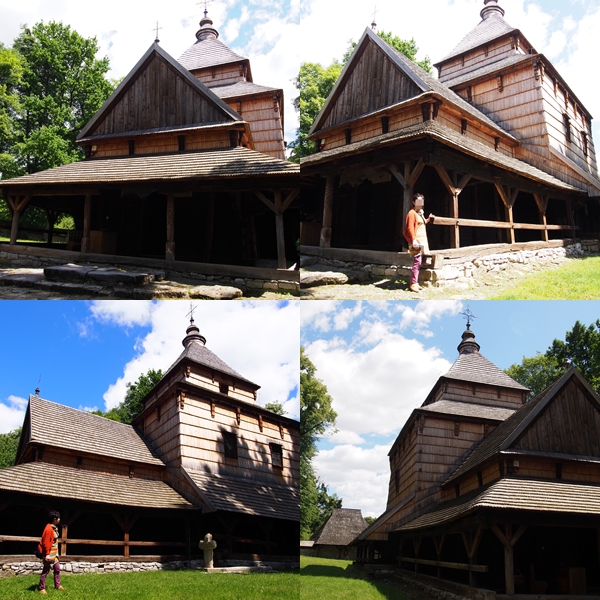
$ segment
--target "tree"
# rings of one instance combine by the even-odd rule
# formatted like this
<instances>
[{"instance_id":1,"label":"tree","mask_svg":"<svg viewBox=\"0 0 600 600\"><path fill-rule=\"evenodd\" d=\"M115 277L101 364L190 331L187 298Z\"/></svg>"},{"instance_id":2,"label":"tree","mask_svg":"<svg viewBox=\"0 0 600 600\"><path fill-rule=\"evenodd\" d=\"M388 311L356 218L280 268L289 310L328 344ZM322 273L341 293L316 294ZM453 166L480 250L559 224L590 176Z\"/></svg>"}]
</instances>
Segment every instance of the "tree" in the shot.
<instances>
[{"instance_id":1,"label":"tree","mask_svg":"<svg viewBox=\"0 0 600 600\"><path fill-rule=\"evenodd\" d=\"M128 424L132 423L136 416L141 413L144 407L142 401L147 394L156 386L163 376L162 370L157 370L151 369L145 374L141 374L135 383L128 382L126 395L124 400L116 407L104 412L100 410L92 411L92 413L109 419Z\"/></svg>"},{"instance_id":2,"label":"tree","mask_svg":"<svg viewBox=\"0 0 600 600\"><path fill-rule=\"evenodd\" d=\"M293 149L290 160L298 163L302 157L312 154L317 150L314 142L308 139L309 131L341 73L356 46L355 42L351 41L341 63L335 59L328 67L324 67L319 63L306 62L301 64L298 77L294 81L294 85L299 91L299 95L294 101L295 109L300 112L300 123L296 139L287 146ZM431 62L428 56L422 61L415 61L418 48L414 39L406 41L394 35L390 32L378 31L377 35L391 46L408 57L431 74Z\"/></svg>"},{"instance_id":3,"label":"tree","mask_svg":"<svg viewBox=\"0 0 600 600\"><path fill-rule=\"evenodd\" d=\"M301 493L300 500L300 521L301 539L308 539L325 521L331 514L332 509L341 507L343 501L335 495L329 495L327 488L316 476L311 462L318 452L317 445L318 437L334 426L337 414L332 407L332 399L328 392L326 387L316 376L316 368L301 347L300 366L300 486Z\"/></svg>"},{"instance_id":4,"label":"tree","mask_svg":"<svg viewBox=\"0 0 600 600\"><path fill-rule=\"evenodd\" d=\"M14 465L15 460L21 433L21 428L20 428L4 434L0 434L0 469L12 466Z\"/></svg>"},{"instance_id":5,"label":"tree","mask_svg":"<svg viewBox=\"0 0 600 600\"><path fill-rule=\"evenodd\" d=\"M265 409L270 411L276 414L281 416L285 416L286 415L286 411L284 409L283 404L280 403L276 401L270 403L266 403L264 406Z\"/></svg>"},{"instance_id":6,"label":"tree","mask_svg":"<svg viewBox=\"0 0 600 600\"><path fill-rule=\"evenodd\" d=\"M17 91L17 87L21 81L23 73L23 66L21 57L16 51L8 48L0 43L0 178L7 178L16 175L14 160L10 152L16 140L16 124L15 119L20 111L19 97ZM5 216L0 214L0 220Z\"/></svg>"},{"instance_id":7,"label":"tree","mask_svg":"<svg viewBox=\"0 0 600 600\"><path fill-rule=\"evenodd\" d=\"M514 364L504 371L514 379L532 390L530 398L542 391L562 375L570 364L575 366L582 374L596 392L600 394L600 319L587 327L577 320L571 331L566 332L564 341L555 339L543 355L538 352L535 357L528 358L524 357L520 365Z\"/></svg>"}]
</instances>

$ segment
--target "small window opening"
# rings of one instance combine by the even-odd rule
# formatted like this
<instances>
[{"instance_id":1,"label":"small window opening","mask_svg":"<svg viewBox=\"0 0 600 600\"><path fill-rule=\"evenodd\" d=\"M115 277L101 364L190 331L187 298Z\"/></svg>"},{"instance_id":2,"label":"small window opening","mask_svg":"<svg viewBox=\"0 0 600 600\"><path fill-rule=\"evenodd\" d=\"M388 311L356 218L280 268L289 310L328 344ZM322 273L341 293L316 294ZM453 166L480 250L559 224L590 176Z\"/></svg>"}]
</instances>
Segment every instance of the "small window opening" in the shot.
<instances>
[{"instance_id":1,"label":"small window opening","mask_svg":"<svg viewBox=\"0 0 600 600\"><path fill-rule=\"evenodd\" d=\"M235 433L227 432L223 432L224 453L225 457L232 458L238 458L237 444L237 436Z\"/></svg>"}]
</instances>

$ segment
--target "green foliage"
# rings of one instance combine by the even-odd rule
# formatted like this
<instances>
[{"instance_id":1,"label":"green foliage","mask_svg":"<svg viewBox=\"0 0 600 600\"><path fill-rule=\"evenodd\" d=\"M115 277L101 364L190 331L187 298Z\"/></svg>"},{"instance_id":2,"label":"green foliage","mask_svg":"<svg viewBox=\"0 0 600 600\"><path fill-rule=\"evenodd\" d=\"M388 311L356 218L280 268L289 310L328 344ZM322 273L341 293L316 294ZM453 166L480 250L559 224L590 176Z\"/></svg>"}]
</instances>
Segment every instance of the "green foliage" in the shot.
<instances>
[{"instance_id":1,"label":"green foliage","mask_svg":"<svg viewBox=\"0 0 600 600\"><path fill-rule=\"evenodd\" d=\"M286 415L286 411L284 409L283 404L280 403L276 401L271 403L266 403L264 406L265 409L270 411L276 414L281 416L285 416Z\"/></svg>"},{"instance_id":2,"label":"green foliage","mask_svg":"<svg viewBox=\"0 0 600 600\"><path fill-rule=\"evenodd\" d=\"M559 378L565 371L569 364L575 366L582 374L596 392L600 394L600 319L587 327L577 320L571 331L566 332L564 341L555 339L543 355L538 352L535 357L528 358L524 357L520 365L514 364L505 370L507 374L520 383L532 389L531 397L535 396Z\"/></svg>"},{"instance_id":3,"label":"green foliage","mask_svg":"<svg viewBox=\"0 0 600 600\"><path fill-rule=\"evenodd\" d=\"M301 158L313 154L316 150L316 144L308 138L309 131L341 73L356 45L352 40L341 62L334 60L327 68L318 63L305 62L301 64L299 75L294 81L294 85L299 91L299 95L294 101L294 106L300 113L300 123L296 139L287 146L292 149L290 160L299 163ZM380 31L376 34L391 46L406 56L431 74L431 62L428 56L422 61L415 61L418 48L414 39L405 41L389 32Z\"/></svg>"},{"instance_id":4,"label":"green foliage","mask_svg":"<svg viewBox=\"0 0 600 600\"><path fill-rule=\"evenodd\" d=\"M108 58L96 59L98 46L96 38L84 38L67 25L53 21L48 23L40 22L32 27L22 26L21 34L14 40L13 50L0 49L0 166L3 178L40 171L80 159L83 155L75 140L80 130L100 107L113 90L113 84L105 77L109 69ZM4 72L10 84L11 101L9 110L3 110L2 91Z\"/></svg>"},{"instance_id":5,"label":"green foliage","mask_svg":"<svg viewBox=\"0 0 600 600\"><path fill-rule=\"evenodd\" d=\"M332 399L328 392L326 387L316 376L316 368L301 347L300 380L300 448L301 452L300 469L300 488L301 492L300 507L300 525L301 539L308 539L325 521L331 514L332 509L341 507L343 501L335 495L329 495L327 488L323 482L319 481L314 472L311 461L318 452L316 444L319 436L325 433L329 428L334 426L337 414L332 407Z\"/></svg>"},{"instance_id":6,"label":"green foliage","mask_svg":"<svg viewBox=\"0 0 600 600\"><path fill-rule=\"evenodd\" d=\"M364 518L368 525L369 526L371 526L377 519L377 517L368 516L364 517Z\"/></svg>"},{"instance_id":7,"label":"green foliage","mask_svg":"<svg viewBox=\"0 0 600 600\"><path fill-rule=\"evenodd\" d=\"M300 124L297 138L287 146L293 149L290 161L299 162L302 157L315 153L316 148L314 142L308 139L310 129L341 73L342 65L337 61L333 61L327 68L318 63L301 63L299 75L294 81L295 86L299 91L299 95L294 101L294 106L300 113Z\"/></svg>"},{"instance_id":8,"label":"green foliage","mask_svg":"<svg viewBox=\"0 0 600 600\"><path fill-rule=\"evenodd\" d=\"M21 428L20 428L4 434L0 434L0 469L12 466L14 465L15 460L21 433Z\"/></svg>"},{"instance_id":9,"label":"green foliage","mask_svg":"<svg viewBox=\"0 0 600 600\"><path fill-rule=\"evenodd\" d=\"M157 370L151 369L145 374L141 374L135 383L128 382L126 395L124 400L116 407L104 412L100 410L92 411L92 413L115 421L130 424L143 409L143 398L156 386L163 376L162 370Z\"/></svg>"},{"instance_id":10,"label":"green foliage","mask_svg":"<svg viewBox=\"0 0 600 600\"><path fill-rule=\"evenodd\" d=\"M230 600L234 599L255 600L279 600L283 598L298 598L299 574L295 572L261 573L249 573L243 576L233 576L229 574L203 574L194 569L177 571L157 571L122 573L80 574L73 576L62 572L61 583L65 590L56 593L52 585L48 585L48 598L53 596L66 600L186 600L192 598L211 598L211 600ZM0 579L0 598L15 600L26 600L39 595L37 588L40 574L27 576Z\"/></svg>"}]
</instances>

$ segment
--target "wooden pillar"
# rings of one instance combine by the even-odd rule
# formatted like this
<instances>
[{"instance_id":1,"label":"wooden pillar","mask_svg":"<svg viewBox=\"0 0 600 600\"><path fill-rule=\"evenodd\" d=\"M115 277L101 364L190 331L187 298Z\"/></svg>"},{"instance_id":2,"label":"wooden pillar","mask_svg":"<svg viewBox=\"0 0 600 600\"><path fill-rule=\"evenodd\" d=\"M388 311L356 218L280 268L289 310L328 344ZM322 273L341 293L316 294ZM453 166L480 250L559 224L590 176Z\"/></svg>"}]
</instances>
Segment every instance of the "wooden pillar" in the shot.
<instances>
[{"instance_id":1,"label":"wooden pillar","mask_svg":"<svg viewBox=\"0 0 600 600\"><path fill-rule=\"evenodd\" d=\"M441 554L445 538L443 533L439 538L434 535L433 540L436 551L438 563L441 559ZM437 566L437 577L441 579L441 567Z\"/></svg>"},{"instance_id":2,"label":"wooden pillar","mask_svg":"<svg viewBox=\"0 0 600 600\"><path fill-rule=\"evenodd\" d=\"M413 544L414 548L415 558L418 559L419 552L421 543L422 542L422 538L413 538ZM418 563L419 562L415 561L414 568L415 573L419 572L418 571Z\"/></svg>"},{"instance_id":3,"label":"wooden pillar","mask_svg":"<svg viewBox=\"0 0 600 600\"><path fill-rule=\"evenodd\" d=\"M464 174L459 183L457 174L454 170L451 177L443 166L435 164L434 167L451 196L451 202L452 218L457 220L452 231L451 247L459 249L460 245L459 212L458 197L472 177L470 173Z\"/></svg>"},{"instance_id":4,"label":"wooden pillar","mask_svg":"<svg viewBox=\"0 0 600 600\"><path fill-rule=\"evenodd\" d=\"M31 196L13 196L7 195L7 203L12 214L12 218L10 240L10 244L13 245L17 242L18 232L19 220L31 198Z\"/></svg>"},{"instance_id":5,"label":"wooden pillar","mask_svg":"<svg viewBox=\"0 0 600 600\"><path fill-rule=\"evenodd\" d=\"M475 564L477 552L483 534L483 530L480 526L473 536L472 534L465 532L461 532L462 539L469 559L469 568ZM476 580L476 573L470 568L469 569L469 587L475 587L477 583ZM514 567L513 569L513 576L514 574Z\"/></svg>"},{"instance_id":6,"label":"wooden pillar","mask_svg":"<svg viewBox=\"0 0 600 600\"><path fill-rule=\"evenodd\" d=\"M214 225L215 203L216 194L212 191L209 196L205 226L204 246L202 256L203 262L210 262L211 258L213 237Z\"/></svg>"},{"instance_id":7,"label":"wooden pillar","mask_svg":"<svg viewBox=\"0 0 600 600\"><path fill-rule=\"evenodd\" d=\"M191 568L191 563L192 559L191 554L191 528L190 521L189 519L185 519L185 525L187 541L188 566L188 568Z\"/></svg>"},{"instance_id":8,"label":"wooden pillar","mask_svg":"<svg viewBox=\"0 0 600 600\"><path fill-rule=\"evenodd\" d=\"M512 228L513 220L513 207L519 192L518 187L512 190L507 186L503 186L499 181L495 181L495 186L505 206L506 212L506 221L512 225L508 232L510 236L509 240L511 244L515 244L515 239L514 228Z\"/></svg>"},{"instance_id":9,"label":"wooden pillar","mask_svg":"<svg viewBox=\"0 0 600 600\"><path fill-rule=\"evenodd\" d=\"M324 196L323 217L322 227L320 237L320 247L328 248L331 247L332 228L333 206L334 191L335 175L327 175L326 184Z\"/></svg>"},{"instance_id":10,"label":"wooden pillar","mask_svg":"<svg viewBox=\"0 0 600 600\"><path fill-rule=\"evenodd\" d=\"M286 269L287 267L285 252L285 241L284 228L282 196L281 190L275 190L274 193L275 206L276 210L275 214L276 222L277 255L278 259L278 269Z\"/></svg>"},{"instance_id":11,"label":"wooden pillar","mask_svg":"<svg viewBox=\"0 0 600 600\"><path fill-rule=\"evenodd\" d=\"M527 525L521 525L515 534L512 533L512 524L504 524L504 533L496 523L491 523L491 529L502 544L504 548L505 576L505 593L508 595L514 595L515 591L514 586L514 547L527 528Z\"/></svg>"},{"instance_id":12,"label":"wooden pillar","mask_svg":"<svg viewBox=\"0 0 600 600\"><path fill-rule=\"evenodd\" d=\"M547 224L546 213L549 200L549 196L534 193L534 198L538 207L540 218L540 222L545 228ZM549 240L548 231L549 230L545 229L541 232L543 241L548 242Z\"/></svg>"},{"instance_id":13,"label":"wooden pillar","mask_svg":"<svg viewBox=\"0 0 600 600\"><path fill-rule=\"evenodd\" d=\"M138 520L138 516L131 517L127 515L121 516L115 513L111 514L123 530L123 554L125 558L129 558L130 554L129 550L130 532L132 528Z\"/></svg>"},{"instance_id":14,"label":"wooden pillar","mask_svg":"<svg viewBox=\"0 0 600 600\"><path fill-rule=\"evenodd\" d=\"M88 253L90 246L91 215L92 203L92 198L91 194L86 194L84 204L84 212L83 229L81 245L81 253Z\"/></svg>"},{"instance_id":15,"label":"wooden pillar","mask_svg":"<svg viewBox=\"0 0 600 600\"><path fill-rule=\"evenodd\" d=\"M174 195L171 193L167 195L166 221L167 233L165 260L175 260L175 200Z\"/></svg>"},{"instance_id":16,"label":"wooden pillar","mask_svg":"<svg viewBox=\"0 0 600 600\"><path fill-rule=\"evenodd\" d=\"M59 213L58 211L46 208L45 211L47 223L47 245L51 247L53 236L54 226L56 222Z\"/></svg>"},{"instance_id":17,"label":"wooden pillar","mask_svg":"<svg viewBox=\"0 0 600 600\"><path fill-rule=\"evenodd\" d=\"M576 237L575 230L575 226L574 222L573 211L572 203L569 199L566 203L567 215L568 219L568 223L571 228L571 237L574 238Z\"/></svg>"}]
</instances>

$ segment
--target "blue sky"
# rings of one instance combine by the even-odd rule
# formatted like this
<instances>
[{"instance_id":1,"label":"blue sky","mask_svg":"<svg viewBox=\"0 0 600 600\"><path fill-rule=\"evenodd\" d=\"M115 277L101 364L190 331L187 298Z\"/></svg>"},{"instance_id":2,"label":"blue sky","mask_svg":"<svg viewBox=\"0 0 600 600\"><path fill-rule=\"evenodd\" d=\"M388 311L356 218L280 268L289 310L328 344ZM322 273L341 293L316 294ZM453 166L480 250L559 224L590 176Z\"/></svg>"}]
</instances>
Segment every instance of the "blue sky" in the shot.
<instances>
[{"instance_id":1,"label":"blue sky","mask_svg":"<svg viewBox=\"0 0 600 600\"><path fill-rule=\"evenodd\" d=\"M166 371L183 350L181 343L188 325L189 301L146 302L142 301L5 301L0 302L0 318L3 325L3 344L0 353L0 432L9 431L21 425L28 396L34 392L38 382L43 398L80 409L109 408L122 401L127 384L152 368ZM196 303L195 321L207 341L207 347L243 376L261 386L258 397L259 404L274 401L283 402L289 417L298 418L299 311L297 302L205 302Z\"/></svg>"},{"instance_id":2,"label":"blue sky","mask_svg":"<svg viewBox=\"0 0 600 600\"><path fill-rule=\"evenodd\" d=\"M160 27L158 34L162 48L176 59L197 40L195 35L204 11L204 3L187 0L172 0L168 2L132 0L127 1L105 0L101 3L81 2L77 0L23 0L19 2L0 0L0 42L10 47L22 24L32 25L40 21L60 20L85 37L96 37L100 46L99 57L109 56L111 69L110 77L121 78L128 74L155 39L156 21ZM291 80L297 76L300 62L301 45L300 20L301 5L299 0L212 0L207 3L208 13L220 35L220 40L239 54L250 59L255 84L284 89L285 109L285 139L289 141L294 138L298 123L298 116L291 103L296 94Z\"/></svg>"},{"instance_id":3,"label":"blue sky","mask_svg":"<svg viewBox=\"0 0 600 600\"><path fill-rule=\"evenodd\" d=\"M445 373L458 356L457 349L467 322L461 314L469 307L474 315L472 328L484 356L503 369L539 351L543 353L556 337L562 340L578 319L587 326L600 318L600 302L510 301L342 302L315 302L301 303L302 326L301 341L318 371L318 376L327 386L338 415L335 433L324 437L319 444L320 452L314 462L319 475L329 488L343 498L345 508L362 508L364 515L376 516L384 510L389 477L387 452L412 410L420 405L439 376Z\"/></svg>"}]
</instances>

